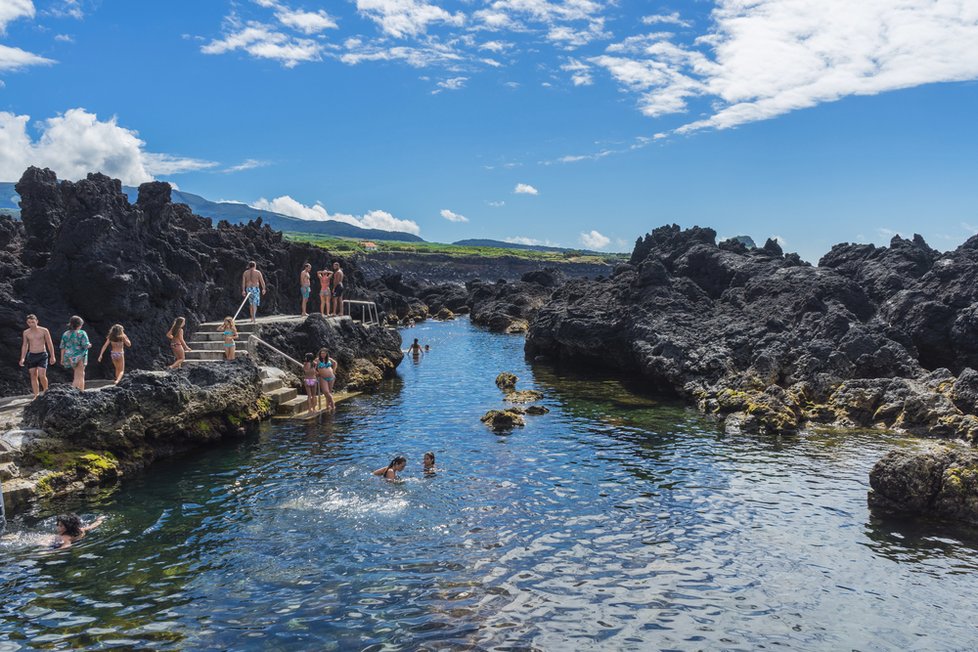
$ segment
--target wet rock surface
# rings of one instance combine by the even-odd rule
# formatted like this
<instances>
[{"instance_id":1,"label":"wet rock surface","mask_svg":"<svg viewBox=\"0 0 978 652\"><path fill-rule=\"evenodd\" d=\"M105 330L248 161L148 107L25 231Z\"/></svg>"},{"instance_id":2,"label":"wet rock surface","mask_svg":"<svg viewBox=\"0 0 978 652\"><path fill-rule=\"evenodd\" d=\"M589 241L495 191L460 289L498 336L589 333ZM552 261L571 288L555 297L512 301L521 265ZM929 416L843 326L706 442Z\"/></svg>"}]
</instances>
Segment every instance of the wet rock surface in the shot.
<instances>
[{"instance_id":1,"label":"wet rock surface","mask_svg":"<svg viewBox=\"0 0 978 652\"><path fill-rule=\"evenodd\" d=\"M869 504L875 509L893 513L923 515L978 524L978 451L964 445L942 445L934 444L921 449L901 449L890 452L875 464L870 474Z\"/></svg>"},{"instance_id":2,"label":"wet rock surface","mask_svg":"<svg viewBox=\"0 0 978 652\"><path fill-rule=\"evenodd\" d=\"M240 277L248 260L255 260L266 277L268 292L262 299L261 314L299 312L298 272L307 260L319 269L337 259L344 266L349 297L372 299L355 264L317 247L285 241L282 235L257 222L235 227L225 222L213 226L210 220L194 215L186 205L172 203L170 185L158 182L141 185L137 203L130 204L119 181L97 173L77 182L58 181L53 171L29 168L15 187L21 198L21 222L0 216L0 357L11 362L19 359L20 337L26 314L36 313L57 344L70 314L81 315L93 346L87 371L90 378L110 377L111 364L98 365L95 360L109 328L115 323L123 324L134 346L127 354L127 369L157 369L171 357L165 334L175 316L186 316L190 332L201 322L233 314L241 302ZM0 365L0 394L22 394L28 390L27 375L13 364ZM67 374L56 367L49 371L55 381L67 381Z\"/></svg>"},{"instance_id":3,"label":"wet rock surface","mask_svg":"<svg viewBox=\"0 0 978 652\"><path fill-rule=\"evenodd\" d=\"M968 321L978 297L978 236L955 251L940 255L920 240L894 239L889 249L863 245L837 245L816 268L783 251L773 239L753 250L736 241L717 242L712 229L661 227L638 241L628 264L618 266L610 279L564 283L537 313L530 326L526 347L527 356L616 369L643 376L650 390L678 395L727 421L728 430L791 432L810 422L849 426L902 428L916 433L965 438L975 437L974 399L977 374L968 368L978 345L978 324Z\"/></svg>"}]
</instances>

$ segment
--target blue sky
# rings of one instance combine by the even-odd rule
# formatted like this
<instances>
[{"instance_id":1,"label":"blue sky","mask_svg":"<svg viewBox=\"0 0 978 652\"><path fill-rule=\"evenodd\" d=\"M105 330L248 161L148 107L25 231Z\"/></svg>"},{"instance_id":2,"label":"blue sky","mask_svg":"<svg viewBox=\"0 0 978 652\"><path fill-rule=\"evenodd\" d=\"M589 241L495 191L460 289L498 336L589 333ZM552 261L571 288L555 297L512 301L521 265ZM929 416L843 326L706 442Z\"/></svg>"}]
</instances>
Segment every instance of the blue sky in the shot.
<instances>
[{"instance_id":1,"label":"blue sky","mask_svg":"<svg viewBox=\"0 0 978 652\"><path fill-rule=\"evenodd\" d=\"M131 184L159 177L210 199L239 201L304 217L410 230L436 242L481 237L617 250L629 250L636 237L663 223L712 226L722 236L779 237L786 248L814 261L836 241L886 243L894 233L920 233L937 249L953 248L978 230L978 6L957 0L866 0L862 2L789 0L658 2L617 0L268 0L137 2L121 0L0 0L0 178L14 181L27 164L47 165L68 179L98 168Z\"/></svg>"}]
</instances>

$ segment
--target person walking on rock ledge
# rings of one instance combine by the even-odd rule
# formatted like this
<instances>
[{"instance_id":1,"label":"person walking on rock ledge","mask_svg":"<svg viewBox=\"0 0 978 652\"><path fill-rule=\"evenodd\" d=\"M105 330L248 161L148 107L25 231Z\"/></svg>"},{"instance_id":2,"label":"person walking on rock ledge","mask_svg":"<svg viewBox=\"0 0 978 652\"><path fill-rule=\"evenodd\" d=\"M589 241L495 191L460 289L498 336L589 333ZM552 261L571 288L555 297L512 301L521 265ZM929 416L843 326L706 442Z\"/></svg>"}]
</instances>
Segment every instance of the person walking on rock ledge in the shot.
<instances>
[{"instance_id":1,"label":"person walking on rock ledge","mask_svg":"<svg viewBox=\"0 0 978 652\"><path fill-rule=\"evenodd\" d=\"M85 370L88 360L88 350L92 347L86 332L82 328L84 322L82 318L76 315L70 318L67 331L63 333L60 344L62 366L73 370L73 378L72 385L83 392L85 388Z\"/></svg>"},{"instance_id":2,"label":"person walking on rock ledge","mask_svg":"<svg viewBox=\"0 0 978 652\"><path fill-rule=\"evenodd\" d=\"M344 292L344 285L343 283L345 275L338 261L333 263L332 284L333 310L333 315L338 316L344 316L343 296Z\"/></svg>"},{"instance_id":3,"label":"person walking on rock ledge","mask_svg":"<svg viewBox=\"0 0 978 652\"><path fill-rule=\"evenodd\" d=\"M256 320L256 312L261 302L261 298L266 292L266 284L262 273L257 270L257 263L251 260L242 276L242 297L248 299L250 315L253 324Z\"/></svg>"},{"instance_id":4,"label":"person walking on rock ledge","mask_svg":"<svg viewBox=\"0 0 978 652\"><path fill-rule=\"evenodd\" d=\"M27 329L23 331L21 354L19 364L27 369L29 373L33 396L37 398L39 394L47 391L48 383L46 374L49 361L55 360L55 351L49 330L39 326L37 317L33 313L26 316Z\"/></svg>"},{"instance_id":5,"label":"person walking on rock ledge","mask_svg":"<svg viewBox=\"0 0 978 652\"><path fill-rule=\"evenodd\" d=\"M174 321L167 333L167 337L170 341L170 345L175 357L174 363L167 368L172 369L180 369L185 360L185 353L191 351L184 339L184 328L186 321L184 317L177 317Z\"/></svg>"},{"instance_id":6,"label":"person walking on rock ledge","mask_svg":"<svg viewBox=\"0 0 978 652\"><path fill-rule=\"evenodd\" d=\"M307 304L311 294L311 274L312 265L307 262L304 265L300 275L301 317L307 317Z\"/></svg>"},{"instance_id":7,"label":"person walking on rock ledge","mask_svg":"<svg viewBox=\"0 0 978 652\"><path fill-rule=\"evenodd\" d=\"M125 369L125 348L131 347L131 342L124 332L124 327L120 324L115 324L110 330L101 350L98 359L100 364L106 351L111 345L110 356L115 371L114 384L118 384L123 376Z\"/></svg>"}]
</instances>

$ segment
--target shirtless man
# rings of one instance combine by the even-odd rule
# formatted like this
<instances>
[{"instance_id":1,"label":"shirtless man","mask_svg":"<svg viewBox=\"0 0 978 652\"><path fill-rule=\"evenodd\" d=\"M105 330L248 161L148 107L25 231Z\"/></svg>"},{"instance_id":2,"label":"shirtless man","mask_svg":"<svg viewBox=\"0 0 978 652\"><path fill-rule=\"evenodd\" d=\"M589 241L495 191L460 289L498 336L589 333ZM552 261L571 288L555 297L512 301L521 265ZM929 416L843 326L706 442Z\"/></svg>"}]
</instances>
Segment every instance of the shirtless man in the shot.
<instances>
[{"instance_id":1,"label":"shirtless man","mask_svg":"<svg viewBox=\"0 0 978 652\"><path fill-rule=\"evenodd\" d=\"M333 262L332 288L333 304L333 314L337 316L343 316L344 312L343 300L344 284L343 286L344 275L339 262Z\"/></svg>"},{"instance_id":2,"label":"shirtless man","mask_svg":"<svg viewBox=\"0 0 978 652\"><path fill-rule=\"evenodd\" d=\"M305 263L300 274L301 315L303 317L307 316L307 303L311 294L311 278L310 273L313 266L309 263Z\"/></svg>"},{"instance_id":3,"label":"shirtless man","mask_svg":"<svg viewBox=\"0 0 978 652\"><path fill-rule=\"evenodd\" d=\"M34 398L38 397L39 393L48 391L48 383L46 372L49 360L55 360L55 352L49 330L39 326L37 316L29 313L26 318L28 328L23 331L22 346L19 365L28 369Z\"/></svg>"},{"instance_id":4,"label":"shirtless man","mask_svg":"<svg viewBox=\"0 0 978 652\"><path fill-rule=\"evenodd\" d=\"M257 265L255 261L250 261L245 271L242 276L242 297L247 297L248 299L250 314L252 323L256 322L256 310L260 304L261 298L266 292L266 286L264 278L261 272L257 270Z\"/></svg>"}]
</instances>

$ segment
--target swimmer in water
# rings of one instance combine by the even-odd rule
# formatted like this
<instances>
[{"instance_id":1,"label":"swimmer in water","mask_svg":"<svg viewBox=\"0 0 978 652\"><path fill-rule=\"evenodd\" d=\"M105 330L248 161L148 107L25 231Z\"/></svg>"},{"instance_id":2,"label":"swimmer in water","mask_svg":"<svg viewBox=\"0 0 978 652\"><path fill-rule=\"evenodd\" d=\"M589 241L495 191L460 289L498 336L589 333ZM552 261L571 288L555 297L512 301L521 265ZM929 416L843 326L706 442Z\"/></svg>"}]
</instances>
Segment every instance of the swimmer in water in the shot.
<instances>
[{"instance_id":1,"label":"swimmer in water","mask_svg":"<svg viewBox=\"0 0 978 652\"><path fill-rule=\"evenodd\" d=\"M426 353L430 352L430 345L426 344L425 346L424 344L424 352Z\"/></svg>"},{"instance_id":2,"label":"swimmer in water","mask_svg":"<svg viewBox=\"0 0 978 652\"><path fill-rule=\"evenodd\" d=\"M426 475L432 475L436 473L435 462L435 454L431 451L427 451L429 452L424 453L423 460L423 473Z\"/></svg>"},{"instance_id":3,"label":"swimmer in water","mask_svg":"<svg viewBox=\"0 0 978 652\"><path fill-rule=\"evenodd\" d=\"M90 524L84 526L81 520L75 513L67 513L58 516L56 520L57 535L51 547L56 549L69 547L75 542L85 537L88 532L95 529L104 522L104 517L100 516Z\"/></svg>"},{"instance_id":4,"label":"swimmer in water","mask_svg":"<svg viewBox=\"0 0 978 652\"><path fill-rule=\"evenodd\" d=\"M422 348L417 338L415 338L413 342L409 347L408 351L412 356L417 357L422 354Z\"/></svg>"},{"instance_id":5,"label":"swimmer in water","mask_svg":"<svg viewBox=\"0 0 978 652\"><path fill-rule=\"evenodd\" d=\"M387 480L392 481L398 480L397 473L404 470L406 466L406 458L402 456L396 456L388 466L373 471L373 475L382 477Z\"/></svg>"}]
</instances>

